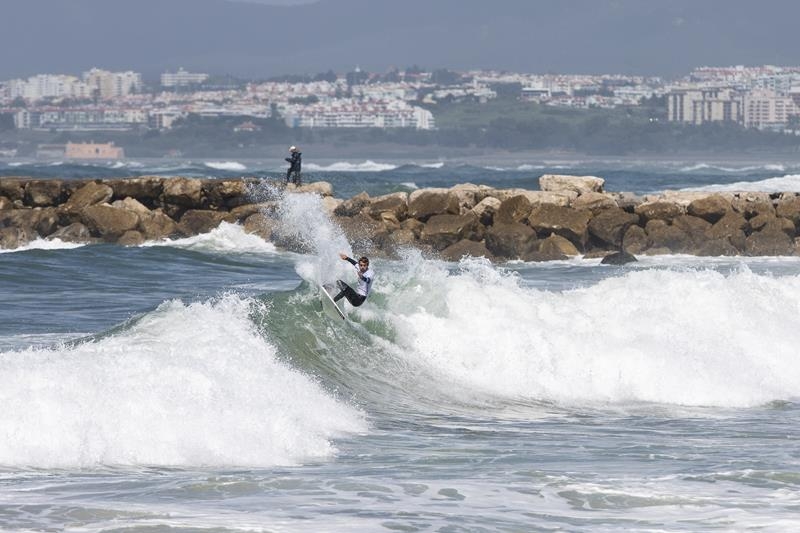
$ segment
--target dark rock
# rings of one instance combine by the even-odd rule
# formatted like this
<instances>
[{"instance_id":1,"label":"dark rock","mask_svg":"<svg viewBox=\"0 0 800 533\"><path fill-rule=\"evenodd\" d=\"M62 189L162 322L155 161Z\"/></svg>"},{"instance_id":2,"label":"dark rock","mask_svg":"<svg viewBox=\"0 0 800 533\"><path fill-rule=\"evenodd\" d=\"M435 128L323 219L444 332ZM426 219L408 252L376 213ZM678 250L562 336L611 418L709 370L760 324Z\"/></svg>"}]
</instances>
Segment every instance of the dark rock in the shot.
<instances>
[{"instance_id":1,"label":"dark rock","mask_svg":"<svg viewBox=\"0 0 800 533\"><path fill-rule=\"evenodd\" d=\"M732 210L730 201L719 195L711 195L706 197L697 199L693 201L688 205L687 210L688 214L705 220L713 224L722 218L728 212Z\"/></svg>"},{"instance_id":2,"label":"dark rock","mask_svg":"<svg viewBox=\"0 0 800 533\"><path fill-rule=\"evenodd\" d=\"M517 195L502 201L494 218L495 223L502 224L511 224L525 221L531 213L533 207L529 199L524 195Z\"/></svg>"},{"instance_id":3,"label":"dark rock","mask_svg":"<svg viewBox=\"0 0 800 533\"><path fill-rule=\"evenodd\" d=\"M638 215L626 212L618 208L612 208L599 213L589 221L588 228L590 235L597 239L600 243L614 249L620 249L622 245L622 238L629 227L638 223L639 219Z\"/></svg>"},{"instance_id":4,"label":"dark rock","mask_svg":"<svg viewBox=\"0 0 800 533\"><path fill-rule=\"evenodd\" d=\"M493 259L493 255L491 254L483 243L465 239L463 239L446 248L440 252L441 258L445 260L455 262L459 261L464 257L484 257L489 259Z\"/></svg>"},{"instance_id":5,"label":"dark rock","mask_svg":"<svg viewBox=\"0 0 800 533\"><path fill-rule=\"evenodd\" d=\"M613 252L607 255L601 260L601 264L614 265L622 265L633 262L638 261L634 255L624 251L616 251L618 252Z\"/></svg>"},{"instance_id":6,"label":"dark rock","mask_svg":"<svg viewBox=\"0 0 800 533\"><path fill-rule=\"evenodd\" d=\"M584 250L588 239L588 223L592 216L590 212L585 210L577 210L566 207L548 204L544 204L532 210L527 220L529 225L542 237L552 234L559 235L567 239L579 250Z\"/></svg>"},{"instance_id":7,"label":"dark rock","mask_svg":"<svg viewBox=\"0 0 800 533\"><path fill-rule=\"evenodd\" d=\"M137 246L142 244L145 240L144 236L140 232L133 230L125 232L117 241L117 244L125 246Z\"/></svg>"},{"instance_id":8,"label":"dark rock","mask_svg":"<svg viewBox=\"0 0 800 533\"><path fill-rule=\"evenodd\" d=\"M424 222L433 215L446 214L460 214L460 208L458 196L445 189L425 189L416 191L409 196L408 205L408 216Z\"/></svg>"},{"instance_id":9,"label":"dark rock","mask_svg":"<svg viewBox=\"0 0 800 533\"><path fill-rule=\"evenodd\" d=\"M747 237L745 244L745 252L751 256L775 256L792 255L794 251L794 241L785 232L775 228L770 228L753 233Z\"/></svg>"},{"instance_id":10,"label":"dark rock","mask_svg":"<svg viewBox=\"0 0 800 533\"><path fill-rule=\"evenodd\" d=\"M148 214L140 215L140 220L138 228L144 239L149 240L159 240L176 237L180 235L177 223L172 219L162 212L157 210Z\"/></svg>"},{"instance_id":11,"label":"dark rock","mask_svg":"<svg viewBox=\"0 0 800 533\"><path fill-rule=\"evenodd\" d=\"M487 229L485 237L485 247L494 255L501 258L515 259L519 258L528 252L535 246L538 251L538 243L536 232L527 225L520 223L507 224L497 223Z\"/></svg>"},{"instance_id":12,"label":"dark rock","mask_svg":"<svg viewBox=\"0 0 800 533\"><path fill-rule=\"evenodd\" d=\"M190 236L206 233L217 227L226 218L226 214L218 211L206 210L188 210L182 215L178 224L178 229L183 235Z\"/></svg>"},{"instance_id":13,"label":"dark rock","mask_svg":"<svg viewBox=\"0 0 800 533\"><path fill-rule=\"evenodd\" d=\"M622 251L632 254L638 254L643 252L652 246L652 242L649 238L645 229L637 225L633 225L628 228L623 237Z\"/></svg>"},{"instance_id":14,"label":"dark rock","mask_svg":"<svg viewBox=\"0 0 800 533\"><path fill-rule=\"evenodd\" d=\"M351 217L357 215L365 207L370 204L370 197L366 192L362 192L357 195L347 200L345 200L334 209L334 215L341 217Z\"/></svg>"},{"instance_id":15,"label":"dark rock","mask_svg":"<svg viewBox=\"0 0 800 533\"><path fill-rule=\"evenodd\" d=\"M429 218L419 237L421 242L431 245L434 250L443 250L448 247L463 239L478 241L482 239L485 229L479 222L477 216L471 212L466 215L435 215Z\"/></svg>"},{"instance_id":16,"label":"dark rock","mask_svg":"<svg viewBox=\"0 0 800 533\"><path fill-rule=\"evenodd\" d=\"M140 219L138 214L128 210L116 208L106 205L96 205L85 208L81 213L82 221L87 227L92 235L102 237L105 241L114 242L127 231L134 230L138 225Z\"/></svg>"},{"instance_id":17,"label":"dark rock","mask_svg":"<svg viewBox=\"0 0 800 533\"><path fill-rule=\"evenodd\" d=\"M380 219L384 218L385 213L391 214L398 223L406 218L408 210L408 195L404 192L397 192L374 198L369 202L368 211L373 218Z\"/></svg>"},{"instance_id":18,"label":"dark rock","mask_svg":"<svg viewBox=\"0 0 800 533\"><path fill-rule=\"evenodd\" d=\"M60 180L37 180L29 181L25 186L25 191L24 200L27 205L33 207L42 207L59 205L62 199L62 188L63 182Z\"/></svg>"},{"instance_id":19,"label":"dark rock","mask_svg":"<svg viewBox=\"0 0 800 533\"><path fill-rule=\"evenodd\" d=\"M83 209L89 206L108 202L112 199L114 192L112 188L106 184L95 182L89 182L72 193L63 207L64 210L71 212L79 212Z\"/></svg>"},{"instance_id":20,"label":"dark rock","mask_svg":"<svg viewBox=\"0 0 800 533\"><path fill-rule=\"evenodd\" d=\"M48 239L52 240L57 239L66 242L80 243L89 242L92 238L89 230L84 224L77 222L57 230L48 236Z\"/></svg>"}]
</instances>

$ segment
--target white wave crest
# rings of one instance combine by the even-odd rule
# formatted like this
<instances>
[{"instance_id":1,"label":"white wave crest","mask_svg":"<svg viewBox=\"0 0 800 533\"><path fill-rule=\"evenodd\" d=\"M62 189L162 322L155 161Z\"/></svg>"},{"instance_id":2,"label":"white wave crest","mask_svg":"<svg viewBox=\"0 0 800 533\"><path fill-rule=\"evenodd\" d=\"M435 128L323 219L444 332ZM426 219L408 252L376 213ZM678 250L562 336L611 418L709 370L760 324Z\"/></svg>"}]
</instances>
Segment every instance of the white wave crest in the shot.
<instances>
[{"instance_id":1,"label":"white wave crest","mask_svg":"<svg viewBox=\"0 0 800 533\"><path fill-rule=\"evenodd\" d=\"M741 191L764 192L800 192L800 174L790 174L780 177L775 177L763 180L748 182L739 182L727 184L718 184L680 189L683 191L690 191L730 192Z\"/></svg>"},{"instance_id":2,"label":"white wave crest","mask_svg":"<svg viewBox=\"0 0 800 533\"><path fill-rule=\"evenodd\" d=\"M280 363L275 348L259 335L248 318L255 303L230 295L215 302L184 304L178 301L166 302L126 331L73 347L0 353L0 434L0 466L84 468L119 465L197 466L203 467L292 465L310 459L328 458L336 451L331 439L347 434L362 433L367 429L363 414L333 398L308 377Z\"/></svg>"},{"instance_id":3,"label":"white wave crest","mask_svg":"<svg viewBox=\"0 0 800 533\"><path fill-rule=\"evenodd\" d=\"M144 247L157 246L164 246L213 252L270 253L275 253L276 249L273 243L266 241L257 235L246 233L241 225L221 222L219 226L210 232L186 238L172 240L150 241L140 245Z\"/></svg>"},{"instance_id":4,"label":"white wave crest","mask_svg":"<svg viewBox=\"0 0 800 533\"><path fill-rule=\"evenodd\" d=\"M204 162L204 166L218 170L231 171L243 171L247 169L245 165L241 163L233 161L212 161L208 162Z\"/></svg>"},{"instance_id":5,"label":"white wave crest","mask_svg":"<svg viewBox=\"0 0 800 533\"><path fill-rule=\"evenodd\" d=\"M796 315L800 305L800 277L771 278L744 271L727 275L709 271L683 271L655 270L637 271L578 290L551 292L522 287L514 276L504 275L486 262L465 262L463 271L455 275L429 265L412 273L414 279L397 281L405 287L376 287L392 292L387 315L396 332L396 356L439 377L438 383L456 395L476 390L503 397L553 401L565 404L647 402L678 405L755 406L774 400L800 398L800 368L796 363L796 348L800 343L800 331L796 326Z\"/></svg>"},{"instance_id":6,"label":"white wave crest","mask_svg":"<svg viewBox=\"0 0 800 533\"><path fill-rule=\"evenodd\" d=\"M338 162L325 166L312 163L304 165L304 169L315 171L331 171L354 172L377 172L393 170L399 167L393 164L378 163L368 160L362 163Z\"/></svg>"},{"instance_id":7,"label":"white wave crest","mask_svg":"<svg viewBox=\"0 0 800 533\"><path fill-rule=\"evenodd\" d=\"M85 243L79 243L65 242L58 239L49 240L41 238L38 238L25 245L12 249L4 249L0 248L0 254L22 252L33 250L61 250L77 248L85 246Z\"/></svg>"},{"instance_id":8,"label":"white wave crest","mask_svg":"<svg viewBox=\"0 0 800 533\"><path fill-rule=\"evenodd\" d=\"M760 171L764 170L769 171L783 172L786 169L784 165L780 164L745 165L747 166L735 167L718 165L707 163L697 163L697 164L681 167L678 171L685 172L694 172L704 170L713 170L730 173L738 173Z\"/></svg>"}]
</instances>

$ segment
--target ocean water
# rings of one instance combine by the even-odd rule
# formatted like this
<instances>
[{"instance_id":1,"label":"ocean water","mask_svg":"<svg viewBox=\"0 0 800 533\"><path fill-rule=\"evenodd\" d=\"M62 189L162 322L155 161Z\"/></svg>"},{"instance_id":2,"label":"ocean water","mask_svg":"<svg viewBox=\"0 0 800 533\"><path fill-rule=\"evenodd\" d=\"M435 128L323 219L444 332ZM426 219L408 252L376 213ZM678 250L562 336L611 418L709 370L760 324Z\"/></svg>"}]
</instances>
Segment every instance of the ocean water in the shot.
<instances>
[{"instance_id":1,"label":"ocean water","mask_svg":"<svg viewBox=\"0 0 800 533\"><path fill-rule=\"evenodd\" d=\"M321 282L354 276L338 251L359 255L311 195L289 195L281 201L282 220L313 250L305 255L284 252L228 223L200 237L128 247L38 241L0 257L0 531L240 532L341 531L797 531L800 527L800 258L698 258L686 256L643 257L631 266L613 268L582 257L563 262L491 264L478 258L451 263L427 259L410 249L397 260L374 259L377 277L370 300L360 308L345 307L348 324L334 323L322 313L316 287ZM306 165L306 179L330 180L338 197L470 182L499 186L536 188L541 173L591 174L605 178L607 190L647 193L669 188L799 190L800 165L789 162L731 163L608 161L422 161L332 161ZM280 162L212 161L130 161L89 166L15 161L0 162L0 174L72 178L140 175L281 176Z\"/></svg>"}]
</instances>

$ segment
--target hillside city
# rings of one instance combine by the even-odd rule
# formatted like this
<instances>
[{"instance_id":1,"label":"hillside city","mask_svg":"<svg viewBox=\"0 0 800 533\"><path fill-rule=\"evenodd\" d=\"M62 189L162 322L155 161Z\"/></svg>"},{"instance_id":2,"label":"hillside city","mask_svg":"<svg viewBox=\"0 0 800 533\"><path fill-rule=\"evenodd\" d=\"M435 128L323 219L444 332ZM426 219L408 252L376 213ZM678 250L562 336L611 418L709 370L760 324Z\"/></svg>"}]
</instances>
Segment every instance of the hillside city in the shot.
<instances>
[{"instance_id":1,"label":"hillside city","mask_svg":"<svg viewBox=\"0 0 800 533\"><path fill-rule=\"evenodd\" d=\"M436 130L438 105L464 102L487 103L503 95L520 101L558 108L587 109L610 109L641 106L643 102L657 102L665 121L697 125L715 122L735 123L743 127L787 133L800 133L800 67L765 66L701 67L676 80L640 76L608 75L529 74L480 70L474 71L426 70L416 67L376 74L356 69L343 75L330 72L309 76L287 76L266 81L238 81L180 69L162 74L158 83L145 84L141 72L113 72L94 68L80 75L46 74L0 82L0 116L19 130L102 132L150 130L167 131L187 116L241 118L236 131L256 130L260 127L250 119L280 118L288 128L407 128L417 130Z\"/></svg>"}]
</instances>

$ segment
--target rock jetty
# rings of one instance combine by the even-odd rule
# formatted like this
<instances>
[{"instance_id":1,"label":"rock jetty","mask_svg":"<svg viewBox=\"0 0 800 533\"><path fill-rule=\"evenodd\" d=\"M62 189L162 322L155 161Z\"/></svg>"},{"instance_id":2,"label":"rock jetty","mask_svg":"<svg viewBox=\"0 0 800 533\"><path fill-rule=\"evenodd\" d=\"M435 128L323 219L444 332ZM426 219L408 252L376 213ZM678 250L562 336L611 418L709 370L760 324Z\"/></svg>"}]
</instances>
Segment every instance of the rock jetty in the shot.
<instances>
[{"instance_id":1,"label":"rock jetty","mask_svg":"<svg viewBox=\"0 0 800 533\"><path fill-rule=\"evenodd\" d=\"M255 178L215 179L146 176L134 178L97 180L42 180L20 177L0 178L0 248L17 248L39 237L72 242L108 242L134 246L147 241L190 236L210 231L224 221L242 224L246 231L257 234L283 248L303 250L303 244L280 224L281 195L305 192L322 196L322 206L347 235L354 248L391 257L404 247L413 247L450 261L468 255L495 260L547 261L582 255L586 257L608 257L611 262L625 262L640 254L689 254L701 256L755 256L800 255L800 197L797 193L735 192L716 193L667 191L661 194L641 196L604 191L604 179L592 176L542 175L539 190L497 189L483 185L461 184L448 188L430 188L371 197L365 191L349 199L334 199L331 184L321 181L297 188Z\"/></svg>"}]
</instances>

